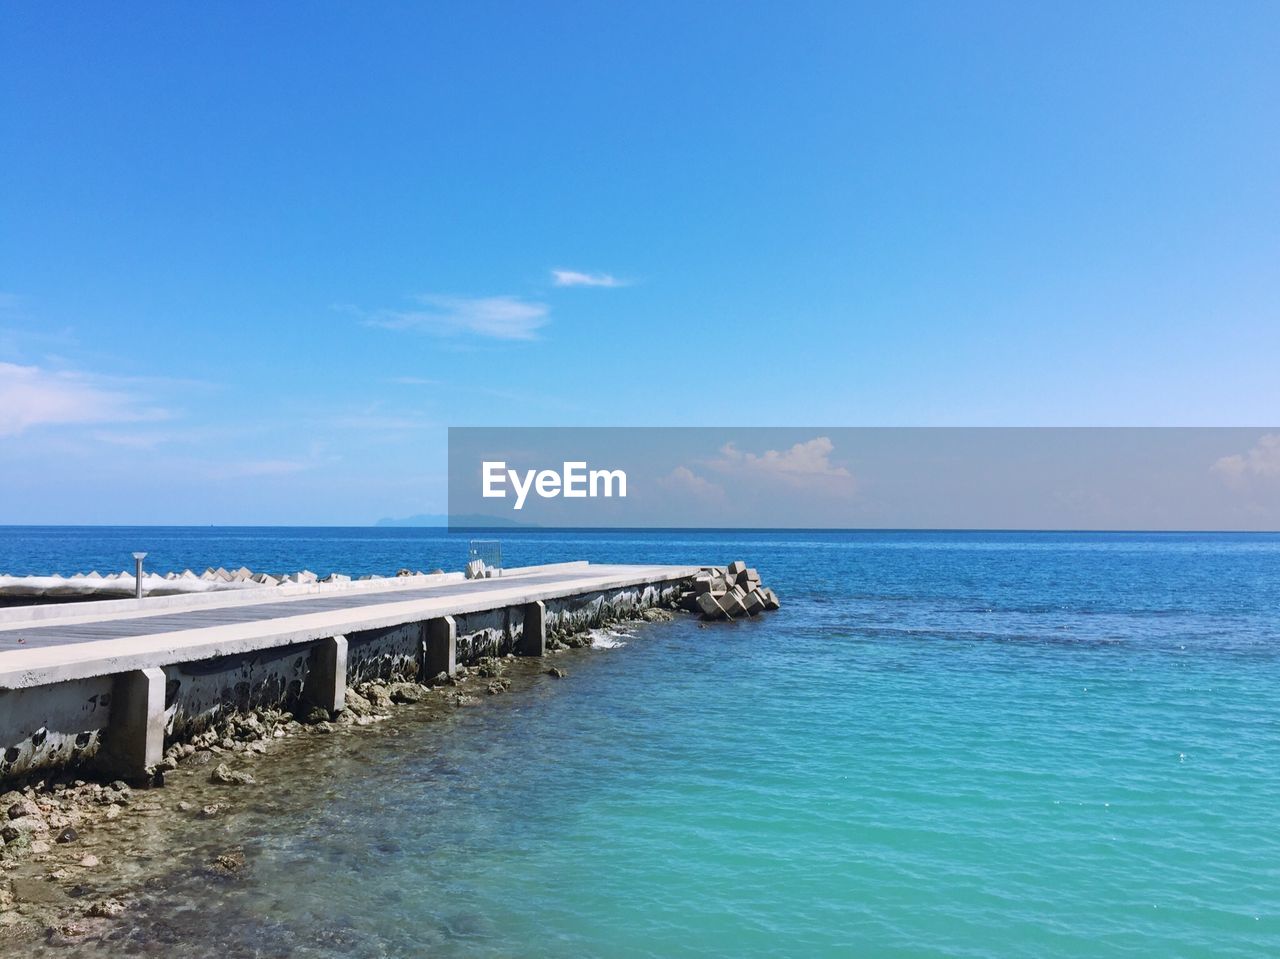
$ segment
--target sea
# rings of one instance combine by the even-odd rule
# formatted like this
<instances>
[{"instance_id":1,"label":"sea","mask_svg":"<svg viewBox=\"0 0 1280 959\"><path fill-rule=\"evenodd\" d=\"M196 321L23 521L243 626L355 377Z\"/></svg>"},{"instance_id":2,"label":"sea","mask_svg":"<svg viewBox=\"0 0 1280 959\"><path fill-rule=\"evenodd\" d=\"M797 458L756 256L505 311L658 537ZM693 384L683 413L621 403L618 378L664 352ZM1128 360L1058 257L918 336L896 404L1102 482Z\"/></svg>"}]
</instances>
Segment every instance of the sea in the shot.
<instances>
[{"instance_id":1,"label":"sea","mask_svg":"<svg viewBox=\"0 0 1280 959\"><path fill-rule=\"evenodd\" d=\"M122 954L343 957L1280 957L1280 535L1081 532L762 531L502 531L496 534L506 566L561 561L721 564L745 559L781 597L782 609L747 621L704 625L691 617L614 631L567 670L440 722L334 735L299 768L278 767L293 782L251 815L223 823L217 840L241 845L249 867L231 881L176 870L142 892ZM0 528L0 573L129 570L132 550L146 550L148 570L217 567L355 574L464 565L469 537L431 528L14 528ZM174 864L182 859L184 837L168 837Z\"/></svg>"}]
</instances>

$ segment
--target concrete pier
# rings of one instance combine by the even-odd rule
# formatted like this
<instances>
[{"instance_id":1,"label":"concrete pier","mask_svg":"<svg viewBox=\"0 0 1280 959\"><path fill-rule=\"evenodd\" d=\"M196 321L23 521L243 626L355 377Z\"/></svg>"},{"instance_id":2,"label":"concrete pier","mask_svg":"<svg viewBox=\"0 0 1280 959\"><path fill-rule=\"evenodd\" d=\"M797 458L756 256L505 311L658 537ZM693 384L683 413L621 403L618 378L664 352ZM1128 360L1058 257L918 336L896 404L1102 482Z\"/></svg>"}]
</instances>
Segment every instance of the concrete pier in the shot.
<instances>
[{"instance_id":1,"label":"concrete pier","mask_svg":"<svg viewBox=\"0 0 1280 959\"><path fill-rule=\"evenodd\" d=\"M0 610L0 780L71 765L92 764L128 776L139 776L162 757L165 745L199 732L224 711L273 705L341 711L347 686L371 678L431 678L487 655L544 655L549 628L583 628L654 605L671 605L675 594L698 572L698 567L593 565L581 562L505 570L501 578L462 581L455 575L333 585L279 597L227 593L118 600Z\"/></svg>"}]
</instances>

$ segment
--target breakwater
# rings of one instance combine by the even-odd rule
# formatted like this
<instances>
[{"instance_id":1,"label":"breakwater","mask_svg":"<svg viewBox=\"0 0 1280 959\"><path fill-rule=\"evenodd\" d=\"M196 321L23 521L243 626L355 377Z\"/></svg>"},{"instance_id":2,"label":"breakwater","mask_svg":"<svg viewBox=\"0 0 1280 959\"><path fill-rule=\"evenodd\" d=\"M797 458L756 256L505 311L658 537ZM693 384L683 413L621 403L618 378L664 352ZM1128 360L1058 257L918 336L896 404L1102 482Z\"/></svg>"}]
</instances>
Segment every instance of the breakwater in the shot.
<instances>
[{"instance_id":1,"label":"breakwater","mask_svg":"<svg viewBox=\"0 0 1280 959\"><path fill-rule=\"evenodd\" d=\"M296 584L294 593L281 599L278 589L0 610L0 781L71 766L86 766L134 780L146 777L162 759L166 745L194 738L225 713L270 707L298 711L317 706L335 715L343 711L346 688L373 680L417 680L452 674L459 665L510 653L539 656L561 636L654 607L673 607L698 567L593 565L579 562L507 570L501 578L461 581L456 573L340 584Z\"/></svg>"}]
</instances>

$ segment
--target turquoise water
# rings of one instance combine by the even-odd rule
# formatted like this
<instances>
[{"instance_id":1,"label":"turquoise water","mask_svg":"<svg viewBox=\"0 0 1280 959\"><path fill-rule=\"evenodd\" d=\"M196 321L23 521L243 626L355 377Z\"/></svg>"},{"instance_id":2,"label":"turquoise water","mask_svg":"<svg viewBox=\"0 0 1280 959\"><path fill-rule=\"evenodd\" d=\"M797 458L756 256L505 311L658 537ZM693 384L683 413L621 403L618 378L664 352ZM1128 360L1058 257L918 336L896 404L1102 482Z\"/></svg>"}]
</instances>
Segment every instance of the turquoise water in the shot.
<instances>
[{"instance_id":1,"label":"turquoise water","mask_svg":"<svg viewBox=\"0 0 1280 959\"><path fill-rule=\"evenodd\" d=\"M358 754L337 746L314 762L319 785L299 790L297 807L259 814L245 839L252 869L240 882L178 881L150 897L144 934L193 955L418 956L1280 956L1280 535L768 533L503 534L507 560L719 561L745 557L783 597L784 610L749 622L703 628L690 619L639 628L623 645L576 659L567 681L538 680L533 687L421 729L370 738ZM457 560L463 544L433 531L200 531L168 531L155 551L181 565L279 563L356 571ZM82 533L61 546L31 544L42 533L5 531L0 570L42 547L65 572L137 535Z\"/></svg>"}]
</instances>

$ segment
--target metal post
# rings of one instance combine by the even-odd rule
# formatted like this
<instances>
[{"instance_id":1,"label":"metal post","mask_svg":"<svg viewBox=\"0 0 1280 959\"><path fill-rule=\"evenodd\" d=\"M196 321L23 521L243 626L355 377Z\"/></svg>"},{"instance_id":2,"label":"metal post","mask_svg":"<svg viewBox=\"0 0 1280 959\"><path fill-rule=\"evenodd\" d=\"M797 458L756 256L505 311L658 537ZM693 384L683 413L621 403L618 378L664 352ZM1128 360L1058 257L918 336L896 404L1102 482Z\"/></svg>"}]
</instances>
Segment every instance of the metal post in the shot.
<instances>
[{"instance_id":1,"label":"metal post","mask_svg":"<svg viewBox=\"0 0 1280 959\"><path fill-rule=\"evenodd\" d=\"M143 561L147 554L146 552L135 552L132 554L135 561L135 573L136 599L141 600L143 597Z\"/></svg>"}]
</instances>

